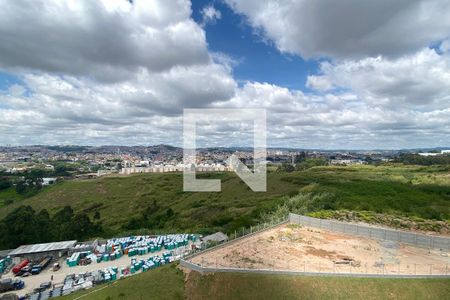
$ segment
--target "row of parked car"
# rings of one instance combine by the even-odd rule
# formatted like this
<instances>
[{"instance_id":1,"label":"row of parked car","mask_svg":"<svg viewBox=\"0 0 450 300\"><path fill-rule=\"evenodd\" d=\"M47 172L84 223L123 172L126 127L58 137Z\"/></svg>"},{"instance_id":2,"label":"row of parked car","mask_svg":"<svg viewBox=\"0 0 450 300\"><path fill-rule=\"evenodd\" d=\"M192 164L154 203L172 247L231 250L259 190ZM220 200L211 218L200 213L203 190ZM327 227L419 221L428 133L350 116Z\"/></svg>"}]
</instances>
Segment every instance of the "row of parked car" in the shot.
<instances>
[{"instance_id":1,"label":"row of parked car","mask_svg":"<svg viewBox=\"0 0 450 300\"><path fill-rule=\"evenodd\" d=\"M15 266L13 267L12 271L15 275L16 276L20 276L25 277L31 275L36 275L38 274L48 266L52 260L52 257L46 257L36 262L32 262L26 259L21 262Z\"/></svg>"}]
</instances>

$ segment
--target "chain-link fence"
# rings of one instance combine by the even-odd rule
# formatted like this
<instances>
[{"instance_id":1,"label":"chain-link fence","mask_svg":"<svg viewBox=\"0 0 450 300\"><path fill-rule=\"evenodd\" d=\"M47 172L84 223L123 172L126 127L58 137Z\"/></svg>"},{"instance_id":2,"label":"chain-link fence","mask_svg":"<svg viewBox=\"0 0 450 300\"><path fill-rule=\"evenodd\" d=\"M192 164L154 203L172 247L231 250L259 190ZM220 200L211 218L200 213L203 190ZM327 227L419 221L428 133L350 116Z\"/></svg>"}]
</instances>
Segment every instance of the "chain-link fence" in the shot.
<instances>
[{"instance_id":1,"label":"chain-link fence","mask_svg":"<svg viewBox=\"0 0 450 300\"><path fill-rule=\"evenodd\" d=\"M307 261L300 262L300 268L297 263L295 267L287 265L284 268L280 266L268 264L263 268L251 264L245 265L241 265L238 269L237 267L223 266L219 262L207 261L200 263L194 263L190 261L182 260L180 265L202 273L229 272L264 273L281 274L304 275L333 276L378 277L399 277L404 278L413 277L427 277L431 278L436 277L450 277L450 270L448 265L438 264L439 265L429 264L394 264L370 265L363 263L356 266L351 264L345 265L330 263L319 263Z\"/></svg>"},{"instance_id":2,"label":"chain-link fence","mask_svg":"<svg viewBox=\"0 0 450 300\"><path fill-rule=\"evenodd\" d=\"M251 257L239 257L239 267L233 267L214 256L209 257L205 256L197 257L195 264L191 258L229 245L244 238L289 222L357 236L403 243L426 248L450 251L450 238L373 227L365 225L353 224L337 221L319 219L290 213L288 217L255 226L240 229L229 235L229 241L218 245L204 245L204 249L187 252L181 261L181 265L200 272L241 272L310 275L334 275L380 277L450 277L450 269L448 263L423 264L417 263L386 263L382 261L372 262L345 260L334 262L321 262L296 259L285 260L281 258L265 261L258 261Z\"/></svg>"},{"instance_id":3,"label":"chain-link fence","mask_svg":"<svg viewBox=\"0 0 450 300\"><path fill-rule=\"evenodd\" d=\"M450 251L450 237L436 236L422 234L397 230L387 229L368 226L367 225L353 224L338 221L314 218L290 213L289 218L290 222L337 232L349 234L364 237L398 242L425 248L436 249Z\"/></svg>"},{"instance_id":4,"label":"chain-link fence","mask_svg":"<svg viewBox=\"0 0 450 300\"><path fill-rule=\"evenodd\" d=\"M343 274L387 275L416 276L426 276L433 275L446 276L450 275L449 264L429 264L375 263L371 263L358 261L326 262L322 262L303 260L299 259L286 261L277 259L262 261L258 261L249 257L238 258L239 264L239 269L254 270L282 271L306 273ZM237 267L232 266L228 263L224 263L216 257L203 258L194 264L201 268L203 272L213 272L222 269L237 269Z\"/></svg>"},{"instance_id":5,"label":"chain-link fence","mask_svg":"<svg viewBox=\"0 0 450 300\"><path fill-rule=\"evenodd\" d=\"M201 243L201 249L193 249L182 254L182 257L187 258L191 258L197 255L201 254L224 247L235 241L239 240L252 235L275 227L285 223L289 222L288 215L284 218L277 219L270 222L262 223L255 226L243 227L238 230L234 231L232 234L228 235L228 240L225 242L217 244L211 243Z\"/></svg>"}]
</instances>

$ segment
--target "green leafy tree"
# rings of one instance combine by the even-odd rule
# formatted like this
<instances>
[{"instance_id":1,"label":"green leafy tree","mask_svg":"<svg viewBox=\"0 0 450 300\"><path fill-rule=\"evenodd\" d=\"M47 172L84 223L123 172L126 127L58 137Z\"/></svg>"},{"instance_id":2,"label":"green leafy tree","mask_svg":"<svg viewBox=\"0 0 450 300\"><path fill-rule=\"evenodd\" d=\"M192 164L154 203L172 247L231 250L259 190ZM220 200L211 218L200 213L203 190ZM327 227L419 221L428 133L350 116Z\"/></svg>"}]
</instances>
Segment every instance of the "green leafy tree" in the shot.
<instances>
[{"instance_id":1,"label":"green leafy tree","mask_svg":"<svg viewBox=\"0 0 450 300\"><path fill-rule=\"evenodd\" d=\"M14 210L10 213L2 220L0 228L0 239L2 248L9 248L9 249L17 247L18 245L25 244L35 243L40 240L39 231L36 230L39 224L38 224L35 212L31 206L20 206Z\"/></svg>"},{"instance_id":2,"label":"green leafy tree","mask_svg":"<svg viewBox=\"0 0 450 300\"><path fill-rule=\"evenodd\" d=\"M295 171L295 169L293 165L292 164L284 163L282 165L278 167L277 171L282 172L291 172Z\"/></svg>"}]
</instances>

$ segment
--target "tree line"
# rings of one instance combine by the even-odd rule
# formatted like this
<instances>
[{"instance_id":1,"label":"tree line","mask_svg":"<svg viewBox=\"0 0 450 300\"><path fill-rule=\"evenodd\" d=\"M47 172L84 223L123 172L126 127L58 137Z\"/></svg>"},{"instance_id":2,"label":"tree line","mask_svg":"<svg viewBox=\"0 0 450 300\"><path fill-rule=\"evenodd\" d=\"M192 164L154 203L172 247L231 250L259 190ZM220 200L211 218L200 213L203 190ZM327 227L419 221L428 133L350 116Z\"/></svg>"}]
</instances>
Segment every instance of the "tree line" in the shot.
<instances>
[{"instance_id":1,"label":"tree line","mask_svg":"<svg viewBox=\"0 0 450 300\"><path fill-rule=\"evenodd\" d=\"M30 206L20 206L8 214L0 223L0 249L12 249L24 244L29 244L76 239L77 240L83 240L96 235L100 235L103 231L99 221L92 221L86 213L82 212L75 213L70 206L66 206L51 216L47 210L43 209L37 212Z\"/></svg>"},{"instance_id":2,"label":"tree line","mask_svg":"<svg viewBox=\"0 0 450 300\"><path fill-rule=\"evenodd\" d=\"M277 171L282 172L286 172L301 171L309 169L316 166L325 166L329 164L328 160L324 158L304 158L293 165L288 163L284 163L278 167Z\"/></svg>"},{"instance_id":3,"label":"tree line","mask_svg":"<svg viewBox=\"0 0 450 300\"><path fill-rule=\"evenodd\" d=\"M423 165L427 166L434 165L450 165L450 155L423 156L418 154L402 153L393 161L412 165Z\"/></svg>"}]
</instances>

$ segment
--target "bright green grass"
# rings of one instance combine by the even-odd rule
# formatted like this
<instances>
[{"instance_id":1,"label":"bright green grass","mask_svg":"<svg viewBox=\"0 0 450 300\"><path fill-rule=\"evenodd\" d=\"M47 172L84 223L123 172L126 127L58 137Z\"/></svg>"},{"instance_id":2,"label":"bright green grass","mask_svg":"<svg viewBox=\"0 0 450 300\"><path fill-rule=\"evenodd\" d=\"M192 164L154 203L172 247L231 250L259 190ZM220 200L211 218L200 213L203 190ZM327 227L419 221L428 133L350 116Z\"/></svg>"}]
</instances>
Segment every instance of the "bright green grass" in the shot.
<instances>
[{"instance_id":1,"label":"bright green grass","mask_svg":"<svg viewBox=\"0 0 450 300\"><path fill-rule=\"evenodd\" d=\"M85 291L75 293L61 298L62 300L75 299L111 300L120 299L187 299L191 300L206 299L334 299L449 299L450 291L450 279L390 279L368 278L319 277L270 275L231 273L217 273L203 276L195 272L190 272L185 281L185 275L173 264L157 269Z\"/></svg>"},{"instance_id":2,"label":"bright green grass","mask_svg":"<svg viewBox=\"0 0 450 300\"><path fill-rule=\"evenodd\" d=\"M170 265L164 266L157 269L123 279L112 283L101 285L92 289L68 295L57 299L65 300L72 299L98 300L129 299L143 300L152 299L184 299L184 275L182 271L178 269L174 263Z\"/></svg>"},{"instance_id":3,"label":"bright green grass","mask_svg":"<svg viewBox=\"0 0 450 300\"><path fill-rule=\"evenodd\" d=\"M25 198L21 195L16 193L14 186L0 191L0 208L4 206L10 205L12 203L16 201L24 199Z\"/></svg>"},{"instance_id":4,"label":"bright green grass","mask_svg":"<svg viewBox=\"0 0 450 300\"><path fill-rule=\"evenodd\" d=\"M319 277L288 276L233 273L216 273L212 275L202 276L196 273L191 273L186 288L187 299L304 299L363 299L367 300L390 299L450 299L450 279L401 279L367 278Z\"/></svg>"}]
</instances>

